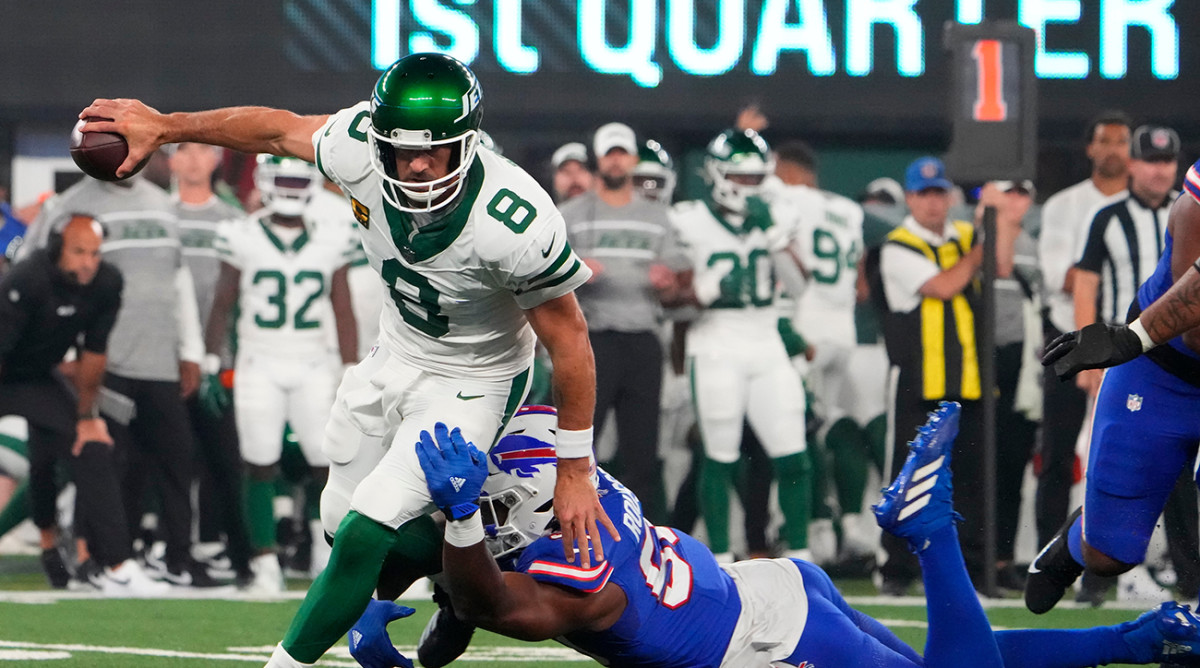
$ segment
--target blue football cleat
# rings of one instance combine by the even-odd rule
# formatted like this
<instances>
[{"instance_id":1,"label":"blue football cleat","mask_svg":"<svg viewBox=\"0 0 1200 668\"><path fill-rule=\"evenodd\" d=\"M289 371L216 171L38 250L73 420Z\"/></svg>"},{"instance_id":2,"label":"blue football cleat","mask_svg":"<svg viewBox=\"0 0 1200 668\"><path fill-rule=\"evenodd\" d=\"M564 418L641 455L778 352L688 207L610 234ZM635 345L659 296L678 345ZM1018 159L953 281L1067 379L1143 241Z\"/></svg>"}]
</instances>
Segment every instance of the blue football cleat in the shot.
<instances>
[{"instance_id":1,"label":"blue football cleat","mask_svg":"<svg viewBox=\"0 0 1200 668\"><path fill-rule=\"evenodd\" d=\"M961 518L953 509L950 462L953 443L957 435L961 406L954 402L941 402L938 409L931 413L926 424L918 428L916 438L909 442L909 454L899 474L893 483L883 491L883 499L873 507L879 526L893 535L907 538L914 551L919 552L926 547L928 537L938 530Z\"/></svg>"},{"instance_id":2,"label":"blue football cleat","mask_svg":"<svg viewBox=\"0 0 1200 668\"><path fill-rule=\"evenodd\" d=\"M1188 606L1166 601L1154 609L1144 613L1135 620L1121 625L1120 629L1126 642L1140 663L1149 664L1160 662L1174 666L1200 666L1200 622Z\"/></svg>"}]
</instances>

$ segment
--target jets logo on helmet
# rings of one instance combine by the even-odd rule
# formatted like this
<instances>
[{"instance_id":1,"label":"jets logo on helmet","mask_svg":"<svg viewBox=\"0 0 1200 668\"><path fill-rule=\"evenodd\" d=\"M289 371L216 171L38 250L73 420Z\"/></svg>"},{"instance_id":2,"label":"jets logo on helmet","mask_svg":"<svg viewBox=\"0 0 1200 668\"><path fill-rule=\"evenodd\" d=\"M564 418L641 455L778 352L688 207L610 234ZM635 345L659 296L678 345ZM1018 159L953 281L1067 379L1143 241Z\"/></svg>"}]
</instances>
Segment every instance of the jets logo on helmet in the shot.
<instances>
[{"instance_id":1,"label":"jets logo on helmet","mask_svg":"<svg viewBox=\"0 0 1200 668\"><path fill-rule=\"evenodd\" d=\"M371 102L371 124L368 132L373 168L382 179L383 195L387 202L398 209L409 212L433 211L449 205L463 188L464 180L476 154L482 117L482 93L475 75L461 62L445 54L419 53L407 56L394 63L379 79L374 89ZM446 144L453 149L447 175L426 180L410 177L407 181L400 177L397 164L398 151L428 151Z\"/></svg>"},{"instance_id":2,"label":"jets logo on helmet","mask_svg":"<svg viewBox=\"0 0 1200 668\"><path fill-rule=\"evenodd\" d=\"M723 132L709 143L704 165L705 175L712 188L712 197L715 203L735 214L741 214L745 212L747 198L759 194L767 177L774 172L774 163L768 144L755 131L730 129Z\"/></svg>"},{"instance_id":3,"label":"jets logo on helmet","mask_svg":"<svg viewBox=\"0 0 1200 668\"><path fill-rule=\"evenodd\" d=\"M671 203L676 183L676 175L672 159L662 146L656 140L647 140L639 149L639 162L632 172L634 188L647 199L667 204Z\"/></svg>"},{"instance_id":4,"label":"jets logo on helmet","mask_svg":"<svg viewBox=\"0 0 1200 668\"><path fill-rule=\"evenodd\" d=\"M314 165L298 158L276 156L268 154L260 154L257 158L257 164L254 178L264 206L280 216L295 217L302 215L317 190L321 188L321 176Z\"/></svg>"}]
</instances>

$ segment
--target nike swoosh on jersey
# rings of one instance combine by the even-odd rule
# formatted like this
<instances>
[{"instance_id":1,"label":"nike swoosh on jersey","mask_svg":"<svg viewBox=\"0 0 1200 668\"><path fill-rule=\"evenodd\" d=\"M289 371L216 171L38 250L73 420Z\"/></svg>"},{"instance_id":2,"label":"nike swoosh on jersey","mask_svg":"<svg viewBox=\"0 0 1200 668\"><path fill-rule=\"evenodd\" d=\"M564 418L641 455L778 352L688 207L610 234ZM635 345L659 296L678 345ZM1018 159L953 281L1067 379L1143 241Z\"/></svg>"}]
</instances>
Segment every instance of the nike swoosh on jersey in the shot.
<instances>
[{"instance_id":1,"label":"nike swoosh on jersey","mask_svg":"<svg viewBox=\"0 0 1200 668\"><path fill-rule=\"evenodd\" d=\"M484 397L485 395L482 394L478 395L463 395L460 390L457 395L457 398L461 400L467 401Z\"/></svg>"},{"instance_id":2,"label":"nike swoosh on jersey","mask_svg":"<svg viewBox=\"0 0 1200 668\"><path fill-rule=\"evenodd\" d=\"M541 251L542 258L548 258L553 248L556 237L556 233L554 233L548 246L545 250Z\"/></svg>"}]
</instances>

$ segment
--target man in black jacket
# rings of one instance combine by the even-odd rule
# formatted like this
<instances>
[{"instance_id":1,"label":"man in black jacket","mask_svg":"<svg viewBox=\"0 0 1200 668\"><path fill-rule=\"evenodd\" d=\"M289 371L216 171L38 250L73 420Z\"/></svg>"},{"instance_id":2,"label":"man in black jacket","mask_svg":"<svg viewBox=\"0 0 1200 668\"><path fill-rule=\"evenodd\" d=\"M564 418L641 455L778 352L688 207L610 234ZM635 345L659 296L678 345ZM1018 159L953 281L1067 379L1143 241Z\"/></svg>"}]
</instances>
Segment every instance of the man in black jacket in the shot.
<instances>
[{"instance_id":1,"label":"man in black jacket","mask_svg":"<svg viewBox=\"0 0 1200 668\"><path fill-rule=\"evenodd\" d=\"M47 248L35 251L0 279L0 415L20 415L29 422L30 485L32 518L41 531L42 561L53 587L65 588L70 577L57 548L55 464L63 460L77 489L76 534L85 539L96 566L89 565L88 580L114 595L160 595L166 587L150 581L131 558L131 544L112 461L112 440L99 411L99 392L105 369L107 340L121 302L123 279L116 268L99 260L104 229L91 217L76 215L52 235ZM72 366L73 392L58 366L72 346L78 353Z\"/></svg>"}]
</instances>

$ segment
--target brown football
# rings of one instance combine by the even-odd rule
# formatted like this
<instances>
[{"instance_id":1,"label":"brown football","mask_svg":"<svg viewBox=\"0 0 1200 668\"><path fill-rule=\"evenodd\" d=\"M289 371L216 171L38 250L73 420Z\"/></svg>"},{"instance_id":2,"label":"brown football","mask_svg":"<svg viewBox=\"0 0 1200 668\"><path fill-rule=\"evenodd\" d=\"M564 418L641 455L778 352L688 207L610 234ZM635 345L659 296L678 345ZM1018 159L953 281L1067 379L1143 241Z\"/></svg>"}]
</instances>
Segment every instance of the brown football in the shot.
<instances>
[{"instance_id":1,"label":"brown football","mask_svg":"<svg viewBox=\"0 0 1200 668\"><path fill-rule=\"evenodd\" d=\"M79 129L89 120L110 120L97 118L88 118L77 123L71 133L70 154L77 166L86 174L97 179L107 181L121 180L115 173L128 155L128 144L122 135L109 132L83 132ZM127 178L141 169L144 162L130 174L122 178Z\"/></svg>"}]
</instances>

